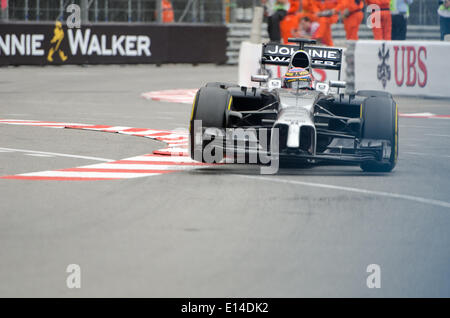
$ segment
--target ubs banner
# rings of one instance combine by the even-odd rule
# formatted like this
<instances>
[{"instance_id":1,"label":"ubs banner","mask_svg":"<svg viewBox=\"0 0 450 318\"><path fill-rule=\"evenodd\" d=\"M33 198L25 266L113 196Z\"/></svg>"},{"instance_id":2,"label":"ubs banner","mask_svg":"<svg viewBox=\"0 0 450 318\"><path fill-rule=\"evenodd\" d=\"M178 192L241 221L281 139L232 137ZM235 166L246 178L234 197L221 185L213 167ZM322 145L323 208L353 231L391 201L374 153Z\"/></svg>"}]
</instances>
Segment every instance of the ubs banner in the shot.
<instances>
[{"instance_id":1,"label":"ubs banner","mask_svg":"<svg viewBox=\"0 0 450 318\"><path fill-rule=\"evenodd\" d=\"M215 25L184 25L178 24L166 25L132 24L85 24L80 29L74 28L67 28L65 24L58 21L52 24L14 23L0 24L0 65L32 65L97 64L140 63L215 63L220 64L226 62L226 27Z\"/></svg>"},{"instance_id":2,"label":"ubs banner","mask_svg":"<svg viewBox=\"0 0 450 318\"><path fill-rule=\"evenodd\" d=\"M438 97L450 97L449 83L450 79L450 63L448 62L450 55L450 43L437 41L359 41L356 43L355 56L355 86L357 90L363 90L368 89L383 90L400 95L410 95L415 96L420 95Z\"/></svg>"}]
</instances>

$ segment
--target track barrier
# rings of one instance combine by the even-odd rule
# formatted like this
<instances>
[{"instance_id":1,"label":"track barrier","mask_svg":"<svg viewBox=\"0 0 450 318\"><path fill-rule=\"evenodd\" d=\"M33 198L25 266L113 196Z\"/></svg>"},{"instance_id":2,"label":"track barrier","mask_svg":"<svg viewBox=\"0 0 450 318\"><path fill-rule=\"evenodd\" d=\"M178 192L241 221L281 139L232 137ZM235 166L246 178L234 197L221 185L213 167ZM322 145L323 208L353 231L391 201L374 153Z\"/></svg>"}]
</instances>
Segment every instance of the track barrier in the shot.
<instances>
[{"instance_id":1,"label":"track barrier","mask_svg":"<svg viewBox=\"0 0 450 318\"><path fill-rule=\"evenodd\" d=\"M146 63L160 64L167 63L211 63L222 64L226 62L227 30L226 26L205 24L144 24L108 23L86 24L78 28L69 28L64 24L58 21L54 23L0 23L0 65L27 65L100 64L123 64Z\"/></svg>"}]
</instances>

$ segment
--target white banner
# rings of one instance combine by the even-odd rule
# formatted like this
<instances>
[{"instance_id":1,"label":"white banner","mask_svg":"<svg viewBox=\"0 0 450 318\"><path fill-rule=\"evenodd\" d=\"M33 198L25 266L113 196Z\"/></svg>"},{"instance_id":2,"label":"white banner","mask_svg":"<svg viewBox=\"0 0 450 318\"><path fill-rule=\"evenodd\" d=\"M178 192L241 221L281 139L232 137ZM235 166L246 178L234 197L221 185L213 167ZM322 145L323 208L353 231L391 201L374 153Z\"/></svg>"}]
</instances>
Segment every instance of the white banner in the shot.
<instances>
[{"instance_id":1,"label":"white banner","mask_svg":"<svg viewBox=\"0 0 450 318\"><path fill-rule=\"evenodd\" d=\"M435 41L357 41L355 51L355 90L383 90L396 95L450 97L450 43Z\"/></svg>"}]
</instances>

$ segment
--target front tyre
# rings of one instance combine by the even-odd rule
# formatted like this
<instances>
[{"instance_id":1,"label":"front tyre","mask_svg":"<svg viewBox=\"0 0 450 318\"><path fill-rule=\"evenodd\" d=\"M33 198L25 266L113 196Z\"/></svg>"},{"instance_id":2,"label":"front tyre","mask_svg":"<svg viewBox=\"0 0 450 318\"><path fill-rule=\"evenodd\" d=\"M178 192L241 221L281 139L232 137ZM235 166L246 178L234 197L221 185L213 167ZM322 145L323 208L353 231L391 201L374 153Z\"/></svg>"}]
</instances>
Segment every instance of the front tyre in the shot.
<instances>
[{"instance_id":1,"label":"front tyre","mask_svg":"<svg viewBox=\"0 0 450 318\"><path fill-rule=\"evenodd\" d=\"M215 87L202 87L197 93L194 100L190 122L189 133L190 155L192 159L199 161L205 162L204 150L209 144L203 140L203 134L206 128L215 128L219 130L224 130L226 123L226 111L231 105L232 101L232 97L226 89ZM215 158L214 162L219 163L223 158L223 151L217 154L218 148L212 148L211 155ZM200 121L202 128L197 130L195 121Z\"/></svg>"},{"instance_id":2,"label":"front tyre","mask_svg":"<svg viewBox=\"0 0 450 318\"><path fill-rule=\"evenodd\" d=\"M368 172L389 172L393 170L397 162L398 156L398 112L397 105L392 98L385 96L381 96L377 97L370 97L365 100L361 107L361 116L363 120L362 133L362 139L382 140L389 141L391 148L390 158L377 161L368 161L361 164L362 170Z\"/></svg>"}]
</instances>

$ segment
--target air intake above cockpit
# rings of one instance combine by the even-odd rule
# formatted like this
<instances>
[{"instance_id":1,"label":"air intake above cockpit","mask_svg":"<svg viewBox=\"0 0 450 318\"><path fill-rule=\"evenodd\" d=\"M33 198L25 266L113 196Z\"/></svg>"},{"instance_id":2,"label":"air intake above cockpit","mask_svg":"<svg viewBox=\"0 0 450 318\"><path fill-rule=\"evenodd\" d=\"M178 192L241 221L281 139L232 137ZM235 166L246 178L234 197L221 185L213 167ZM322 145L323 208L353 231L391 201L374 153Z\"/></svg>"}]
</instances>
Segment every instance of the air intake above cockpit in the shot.
<instances>
[{"instance_id":1,"label":"air intake above cockpit","mask_svg":"<svg viewBox=\"0 0 450 318\"><path fill-rule=\"evenodd\" d=\"M298 67L308 69L310 68L311 61L309 55L304 51L298 51L292 55L291 59L291 63L290 63L292 67Z\"/></svg>"}]
</instances>

